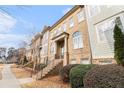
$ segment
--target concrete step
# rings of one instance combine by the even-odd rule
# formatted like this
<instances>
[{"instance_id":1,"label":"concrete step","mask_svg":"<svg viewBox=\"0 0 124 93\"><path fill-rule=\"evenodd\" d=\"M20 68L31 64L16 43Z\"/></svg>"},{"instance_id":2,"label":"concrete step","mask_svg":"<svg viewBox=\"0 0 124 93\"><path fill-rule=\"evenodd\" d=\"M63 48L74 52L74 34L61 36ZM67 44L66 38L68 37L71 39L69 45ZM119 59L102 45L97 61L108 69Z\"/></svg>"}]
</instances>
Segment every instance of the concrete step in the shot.
<instances>
[{"instance_id":1,"label":"concrete step","mask_svg":"<svg viewBox=\"0 0 124 93\"><path fill-rule=\"evenodd\" d=\"M55 61L51 63L46 67L42 70L42 77L41 75L41 71L36 74L40 74L35 77L38 78L44 77L51 71L59 64L63 61L59 59L56 60L53 60Z\"/></svg>"}]
</instances>

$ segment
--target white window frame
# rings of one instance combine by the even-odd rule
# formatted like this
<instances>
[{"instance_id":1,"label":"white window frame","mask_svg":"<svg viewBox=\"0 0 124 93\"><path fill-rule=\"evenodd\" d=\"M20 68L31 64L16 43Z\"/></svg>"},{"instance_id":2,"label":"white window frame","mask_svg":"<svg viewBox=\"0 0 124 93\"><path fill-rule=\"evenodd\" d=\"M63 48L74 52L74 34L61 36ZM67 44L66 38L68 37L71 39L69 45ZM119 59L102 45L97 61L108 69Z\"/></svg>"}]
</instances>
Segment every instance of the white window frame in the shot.
<instances>
[{"instance_id":1,"label":"white window frame","mask_svg":"<svg viewBox=\"0 0 124 93\"><path fill-rule=\"evenodd\" d=\"M115 17L111 19L110 19L98 24L95 26L97 37L97 39L98 43L102 43L106 42L106 38L105 37L103 41L100 40L99 32L97 26L99 26L106 23L107 25L107 26L111 24L108 22L112 22L110 21L117 19L115 18L120 17L120 19L122 23L123 29L124 29L124 23L123 25L124 17L124 16L120 15L119 15ZM112 28L110 25L110 29L107 30L115 29L114 28L114 24ZM106 29L104 32L107 31ZM124 30L122 30L123 33L124 31ZM104 25L104 27L105 27L105 26ZM108 26L108 28L109 28L109 27ZM113 34L112 33L112 35L113 35Z\"/></svg>"},{"instance_id":2,"label":"white window frame","mask_svg":"<svg viewBox=\"0 0 124 93\"><path fill-rule=\"evenodd\" d=\"M110 27L107 27L108 26L109 26L111 21L115 19L108 20L104 22L97 25L97 24L95 28L96 28L96 33L97 33L97 40L99 43L103 43L107 41L106 36L105 36L105 33L104 33L105 31L111 30L111 29L114 29L114 24L113 27L110 28ZM100 37L100 35L99 35L100 31L98 29L99 26L103 25L102 28L104 28L104 29L108 29L108 30L103 30L104 40L100 40L101 37ZM106 27L106 28L103 27ZM98 27L97 26L98 26ZM109 28L109 29L108 28ZM113 34L112 35L113 35Z\"/></svg>"},{"instance_id":3,"label":"white window frame","mask_svg":"<svg viewBox=\"0 0 124 93\"><path fill-rule=\"evenodd\" d=\"M57 35L61 34L62 32L62 27L60 26L57 31Z\"/></svg>"},{"instance_id":4,"label":"white window frame","mask_svg":"<svg viewBox=\"0 0 124 93\"><path fill-rule=\"evenodd\" d=\"M74 25L74 20L72 16L69 20L69 26L71 29Z\"/></svg>"},{"instance_id":5,"label":"white window frame","mask_svg":"<svg viewBox=\"0 0 124 93\"><path fill-rule=\"evenodd\" d=\"M99 12L100 14L101 8L100 10L100 6L96 5L89 5L87 6L88 10L88 16L91 17L96 16ZM96 10L94 14L91 14L91 8L93 7L97 7L97 12Z\"/></svg>"},{"instance_id":6,"label":"white window frame","mask_svg":"<svg viewBox=\"0 0 124 93\"><path fill-rule=\"evenodd\" d=\"M57 29L55 29L54 32L54 38L57 34Z\"/></svg>"},{"instance_id":7,"label":"white window frame","mask_svg":"<svg viewBox=\"0 0 124 93\"><path fill-rule=\"evenodd\" d=\"M66 32L67 28L67 27L66 23L63 23L63 31Z\"/></svg>"},{"instance_id":8,"label":"white window frame","mask_svg":"<svg viewBox=\"0 0 124 93\"><path fill-rule=\"evenodd\" d=\"M71 64L76 64L76 62L77 64L76 59L71 59Z\"/></svg>"},{"instance_id":9,"label":"white window frame","mask_svg":"<svg viewBox=\"0 0 124 93\"><path fill-rule=\"evenodd\" d=\"M80 62L80 64L90 64L90 61L87 59L81 59ZM83 61L86 62L87 61L89 63L83 63Z\"/></svg>"},{"instance_id":10,"label":"white window frame","mask_svg":"<svg viewBox=\"0 0 124 93\"><path fill-rule=\"evenodd\" d=\"M82 22L85 18L85 11L82 9L77 13L78 23Z\"/></svg>"},{"instance_id":11,"label":"white window frame","mask_svg":"<svg viewBox=\"0 0 124 93\"><path fill-rule=\"evenodd\" d=\"M50 48L50 52L51 54L55 54L55 44L56 43L52 42Z\"/></svg>"},{"instance_id":12,"label":"white window frame","mask_svg":"<svg viewBox=\"0 0 124 93\"><path fill-rule=\"evenodd\" d=\"M83 37L81 32L80 31L76 31L78 32L73 33L73 47L75 49L83 48ZM76 36L74 36L74 34L77 34L75 33L80 33L80 35Z\"/></svg>"}]
</instances>

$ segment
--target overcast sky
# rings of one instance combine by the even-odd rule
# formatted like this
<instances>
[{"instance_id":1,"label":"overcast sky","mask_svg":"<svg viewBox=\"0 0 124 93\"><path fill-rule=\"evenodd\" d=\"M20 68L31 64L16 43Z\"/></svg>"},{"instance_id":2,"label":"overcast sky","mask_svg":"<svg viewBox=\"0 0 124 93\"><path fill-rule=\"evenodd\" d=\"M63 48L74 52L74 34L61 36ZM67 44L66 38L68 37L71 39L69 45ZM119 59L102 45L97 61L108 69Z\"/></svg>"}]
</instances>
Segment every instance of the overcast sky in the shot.
<instances>
[{"instance_id":1,"label":"overcast sky","mask_svg":"<svg viewBox=\"0 0 124 93\"><path fill-rule=\"evenodd\" d=\"M74 6L56 6L14 6L10 5L12 6L0 6L0 8L3 10L0 10L0 47L14 47L18 48L23 40L25 41L30 40L29 38L32 32L40 32L44 26L45 25L49 25L51 26L53 24L60 18L68 11Z\"/></svg>"}]
</instances>

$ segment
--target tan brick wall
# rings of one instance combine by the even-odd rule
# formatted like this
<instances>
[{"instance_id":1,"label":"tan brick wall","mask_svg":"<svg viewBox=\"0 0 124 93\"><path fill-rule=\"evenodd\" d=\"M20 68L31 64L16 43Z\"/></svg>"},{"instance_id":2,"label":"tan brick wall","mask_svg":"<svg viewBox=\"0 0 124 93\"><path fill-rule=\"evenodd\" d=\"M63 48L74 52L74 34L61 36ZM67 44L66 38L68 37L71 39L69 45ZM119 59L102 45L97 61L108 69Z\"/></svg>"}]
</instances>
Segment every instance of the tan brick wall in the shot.
<instances>
[{"instance_id":1,"label":"tan brick wall","mask_svg":"<svg viewBox=\"0 0 124 93\"><path fill-rule=\"evenodd\" d=\"M68 47L69 51L69 60L74 59L76 59L77 63L80 63L80 59L85 58L89 59L90 57L90 49L89 42L89 38L88 34L86 21L83 21L83 22L75 26L74 29L70 29L69 33L70 31L69 35L70 33L68 41L69 42L68 46L69 48ZM82 37L83 41L83 48L79 49L73 49L73 40L72 42L73 38L72 40L72 34L77 31L81 31L82 33L83 39Z\"/></svg>"}]
</instances>

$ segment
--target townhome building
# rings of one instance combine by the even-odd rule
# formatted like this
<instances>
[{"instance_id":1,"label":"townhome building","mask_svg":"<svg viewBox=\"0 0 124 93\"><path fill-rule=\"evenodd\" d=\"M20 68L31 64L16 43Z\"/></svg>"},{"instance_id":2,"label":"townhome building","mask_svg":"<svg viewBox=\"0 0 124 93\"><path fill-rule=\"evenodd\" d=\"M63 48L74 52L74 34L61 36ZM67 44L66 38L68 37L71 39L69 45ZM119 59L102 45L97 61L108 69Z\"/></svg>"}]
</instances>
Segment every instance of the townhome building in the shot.
<instances>
[{"instance_id":1,"label":"townhome building","mask_svg":"<svg viewBox=\"0 0 124 93\"><path fill-rule=\"evenodd\" d=\"M72 64L90 64L91 62L91 55L89 39L88 31L87 26L85 10L83 5L75 6L61 18L54 24L51 26L50 31L49 49L49 59L52 63L53 62L52 60L62 59L63 61L63 65Z\"/></svg>"},{"instance_id":2,"label":"townhome building","mask_svg":"<svg viewBox=\"0 0 124 93\"><path fill-rule=\"evenodd\" d=\"M86 5L85 8L87 20L88 28L89 35L91 48L92 54L92 63L95 64L107 64L116 63L114 59L114 45L113 32L115 24L117 24L122 30L124 33L124 6L112 6L108 5L96 6L92 6Z\"/></svg>"},{"instance_id":3,"label":"townhome building","mask_svg":"<svg viewBox=\"0 0 124 93\"><path fill-rule=\"evenodd\" d=\"M38 43L40 46L40 50L38 50L40 57L40 63L44 63L47 64L47 67L37 73L38 78L44 77L45 76L56 67L59 67L59 63L62 63L63 67L64 66L68 64L91 64L92 59L90 45L89 41L89 37L87 23L85 9L83 5L77 5L79 6L75 6L61 18L50 27L49 26L44 28L42 32L41 31L39 36L40 38L40 43ZM33 55L34 59L32 60L36 63L37 63L38 57L34 56L36 53L36 48L34 47L38 46L36 44L36 35L35 37L32 41L32 45ZM42 76L41 74L42 72ZM35 59L37 60L34 60Z\"/></svg>"},{"instance_id":4,"label":"townhome building","mask_svg":"<svg viewBox=\"0 0 124 93\"><path fill-rule=\"evenodd\" d=\"M47 64L47 67L42 70L43 71L38 72L38 78L44 77L46 75L57 66L61 62L63 66L67 65L68 64L101 64L99 65L116 63L115 59L114 58L114 45L113 32L115 24L117 24L122 30L124 33L124 6L108 6L102 5L104 6L77 5L78 6L75 6L69 11L61 18L51 26L45 26L42 31L36 35L32 41L31 45L33 62L38 63L43 63Z\"/></svg>"}]
</instances>

